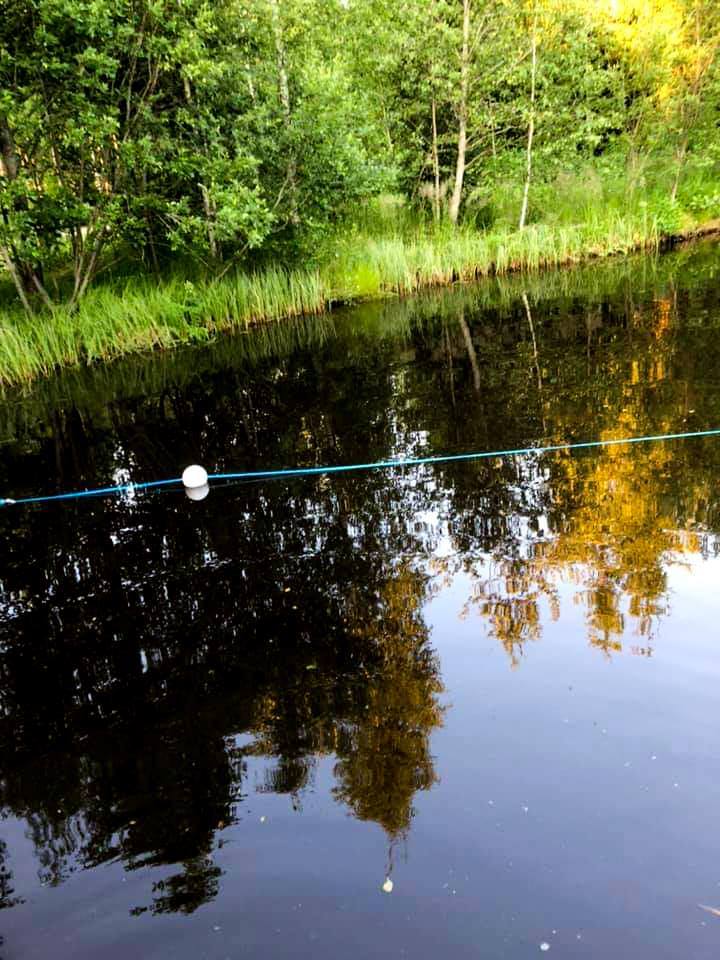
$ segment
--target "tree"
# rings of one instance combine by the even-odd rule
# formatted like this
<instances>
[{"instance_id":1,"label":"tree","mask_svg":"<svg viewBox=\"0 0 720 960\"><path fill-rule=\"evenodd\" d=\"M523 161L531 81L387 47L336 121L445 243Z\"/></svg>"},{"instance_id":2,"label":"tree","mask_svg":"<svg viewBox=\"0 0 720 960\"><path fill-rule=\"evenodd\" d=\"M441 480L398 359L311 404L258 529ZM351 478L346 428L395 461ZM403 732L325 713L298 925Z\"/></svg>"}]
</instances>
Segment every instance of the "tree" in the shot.
<instances>
[{"instance_id":1,"label":"tree","mask_svg":"<svg viewBox=\"0 0 720 960\"><path fill-rule=\"evenodd\" d=\"M671 192L672 202L676 200L691 137L707 106L704 96L712 80L720 46L720 12L716 3L705 0L693 0L684 23L686 35L682 60L677 69L678 81L673 95L676 101L677 127L675 150L675 172Z\"/></svg>"},{"instance_id":2,"label":"tree","mask_svg":"<svg viewBox=\"0 0 720 960\"><path fill-rule=\"evenodd\" d=\"M84 0L10 0L0 28L0 214L0 254L26 310L65 297L74 306L82 299L108 251L137 250L155 271L171 252L183 253L213 272L267 242L273 232L289 227L291 235L342 214L348 200L372 191L374 173L352 113L352 98L319 4L303 0L251 4L230 0L211 5L195 0L180 7L160 0L122 0L117 4ZM46 273L70 261L71 282L48 294Z\"/></svg>"}]
</instances>

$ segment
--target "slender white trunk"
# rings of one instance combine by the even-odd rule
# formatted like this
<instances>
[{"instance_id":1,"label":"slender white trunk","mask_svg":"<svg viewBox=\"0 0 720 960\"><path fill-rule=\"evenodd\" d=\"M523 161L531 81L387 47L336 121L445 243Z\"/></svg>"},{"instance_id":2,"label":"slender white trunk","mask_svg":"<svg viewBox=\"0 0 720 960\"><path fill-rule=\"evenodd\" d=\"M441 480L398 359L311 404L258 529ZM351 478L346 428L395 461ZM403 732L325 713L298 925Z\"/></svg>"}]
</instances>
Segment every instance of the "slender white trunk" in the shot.
<instances>
[{"instance_id":1,"label":"slender white trunk","mask_svg":"<svg viewBox=\"0 0 720 960\"><path fill-rule=\"evenodd\" d=\"M468 99L470 55L471 0L463 0L463 15L462 42L460 66L460 94L458 106L458 139L455 178L454 186L449 205L449 217L453 224L457 223L461 203L466 163Z\"/></svg>"},{"instance_id":2,"label":"slender white trunk","mask_svg":"<svg viewBox=\"0 0 720 960\"><path fill-rule=\"evenodd\" d=\"M440 175L438 145L436 109L436 100L434 95L431 103L432 117L432 156L434 183L433 204L434 218L436 222L440 220Z\"/></svg>"},{"instance_id":3,"label":"slender white trunk","mask_svg":"<svg viewBox=\"0 0 720 960\"><path fill-rule=\"evenodd\" d=\"M676 200L679 186L686 156L689 138L686 134L676 151L676 169L671 194L671 199L674 204Z\"/></svg>"},{"instance_id":4,"label":"slender white trunk","mask_svg":"<svg viewBox=\"0 0 720 960\"><path fill-rule=\"evenodd\" d=\"M105 228L102 223L98 223L97 218L91 229L95 232L88 252L88 245L90 234L86 237L74 268L74 289L68 305L74 309L85 294L89 285L95 274L101 252L105 244L106 236Z\"/></svg>"},{"instance_id":5,"label":"slender white trunk","mask_svg":"<svg viewBox=\"0 0 720 960\"><path fill-rule=\"evenodd\" d=\"M251 67L249 63L246 63L246 74L249 94L254 105L256 102L256 93Z\"/></svg>"},{"instance_id":6,"label":"slender white trunk","mask_svg":"<svg viewBox=\"0 0 720 960\"><path fill-rule=\"evenodd\" d=\"M215 205L205 184L200 184L199 189L200 189L206 221L209 248L211 256L213 260L217 259L218 250L215 235Z\"/></svg>"},{"instance_id":7,"label":"slender white trunk","mask_svg":"<svg viewBox=\"0 0 720 960\"><path fill-rule=\"evenodd\" d=\"M528 129L526 163L526 176L519 225L520 230L524 229L526 223L532 172L532 155L535 121L536 80L537 66L537 15L533 20L531 43L531 84L530 115Z\"/></svg>"}]
</instances>

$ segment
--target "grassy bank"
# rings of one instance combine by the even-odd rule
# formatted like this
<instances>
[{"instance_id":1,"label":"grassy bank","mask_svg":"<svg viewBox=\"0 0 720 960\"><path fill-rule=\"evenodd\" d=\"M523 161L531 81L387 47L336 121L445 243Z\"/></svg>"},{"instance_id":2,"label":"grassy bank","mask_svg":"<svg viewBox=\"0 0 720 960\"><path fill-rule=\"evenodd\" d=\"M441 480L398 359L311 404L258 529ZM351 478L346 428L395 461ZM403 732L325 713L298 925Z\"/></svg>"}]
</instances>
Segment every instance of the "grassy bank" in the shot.
<instances>
[{"instance_id":1,"label":"grassy bank","mask_svg":"<svg viewBox=\"0 0 720 960\"><path fill-rule=\"evenodd\" d=\"M24 383L63 367L210 339L222 331L246 328L256 323L322 312L336 303L410 294L423 288L470 281L484 276L533 271L641 249L657 250L668 235L689 235L708 228L708 221L685 219L682 230L668 229L662 218L641 204L633 213L591 213L579 224L533 224L521 232L439 229L417 226L383 230L378 238L359 228L329 246L319 266L307 269L270 268L251 274L236 272L214 282L196 283L174 277L160 284L145 278L96 286L74 314L62 307L28 318L17 308L0 309L0 383Z\"/></svg>"}]
</instances>

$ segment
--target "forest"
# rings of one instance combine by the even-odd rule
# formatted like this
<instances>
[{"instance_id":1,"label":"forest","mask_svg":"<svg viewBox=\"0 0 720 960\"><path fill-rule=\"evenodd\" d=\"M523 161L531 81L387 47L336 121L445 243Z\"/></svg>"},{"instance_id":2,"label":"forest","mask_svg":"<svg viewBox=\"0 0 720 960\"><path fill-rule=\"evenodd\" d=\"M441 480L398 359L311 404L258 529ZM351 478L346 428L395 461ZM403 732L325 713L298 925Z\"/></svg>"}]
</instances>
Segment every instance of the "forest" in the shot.
<instances>
[{"instance_id":1,"label":"forest","mask_svg":"<svg viewBox=\"0 0 720 960\"><path fill-rule=\"evenodd\" d=\"M336 303L414 291L427 286L645 248L706 228L720 213L720 6L713 0L231 0L2 0L0 43L0 382L30 380L56 367L212 337L219 330L321 310Z\"/></svg>"}]
</instances>

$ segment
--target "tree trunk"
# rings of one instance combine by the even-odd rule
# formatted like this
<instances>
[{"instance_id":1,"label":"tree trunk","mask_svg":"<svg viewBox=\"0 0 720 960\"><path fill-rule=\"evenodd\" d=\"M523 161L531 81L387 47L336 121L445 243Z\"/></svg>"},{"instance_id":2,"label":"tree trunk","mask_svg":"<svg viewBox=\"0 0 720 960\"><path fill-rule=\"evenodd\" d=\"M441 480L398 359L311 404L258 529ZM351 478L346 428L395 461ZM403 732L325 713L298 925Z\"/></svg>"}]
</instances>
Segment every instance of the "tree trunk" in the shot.
<instances>
[{"instance_id":1,"label":"tree trunk","mask_svg":"<svg viewBox=\"0 0 720 960\"><path fill-rule=\"evenodd\" d=\"M12 279L23 308L28 314L32 313L32 309L19 274L9 250L4 246L0 246L0 257Z\"/></svg>"},{"instance_id":2,"label":"tree trunk","mask_svg":"<svg viewBox=\"0 0 720 960\"><path fill-rule=\"evenodd\" d=\"M154 232L153 213L145 206L143 217L144 217L146 230L145 239L144 261L150 263L156 278L159 280L161 276L160 266L155 243ZM141 173L141 178L142 195L145 199L148 193L147 174L147 170L144 166Z\"/></svg>"},{"instance_id":3,"label":"tree trunk","mask_svg":"<svg viewBox=\"0 0 720 960\"><path fill-rule=\"evenodd\" d=\"M519 222L519 229L523 230L526 223L528 208L529 194L532 172L532 155L535 121L536 80L537 64L537 17L536 13L533 20L531 44L531 84L530 115L528 129L526 164L526 176L524 188L522 205Z\"/></svg>"},{"instance_id":4,"label":"tree trunk","mask_svg":"<svg viewBox=\"0 0 720 960\"><path fill-rule=\"evenodd\" d=\"M253 105L256 105L257 101L256 91L253 79L252 71L249 61L246 64L246 74L249 94Z\"/></svg>"},{"instance_id":5,"label":"tree trunk","mask_svg":"<svg viewBox=\"0 0 720 960\"><path fill-rule=\"evenodd\" d=\"M144 216L146 224L146 256L150 261L154 275L158 281L161 279L161 269L153 232L154 228L149 213L146 211Z\"/></svg>"},{"instance_id":6,"label":"tree trunk","mask_svg":"<svg viewBox=\"0 0 720 960\"><path fill-rule=\"evenodd\" d=\"M9 247L3 246L0 256L10 273L24 309L31 313L29 296L37 293L48 308L52 306L52 302L42 282L43 276L42 267L20 258L12 245ZM12 133L5 115L0 114L0 171L8 181L15 181L19 174L19 158ZM10 213L3 208L2 214L7 224Z\"/></svg>"},{"instance_id":7,"label":"tree trunk","mask_svg":"<svg viewBox=\"0 0 720 960\"><path fill-rule=\"evenodd\" d=\"M674 204L676 199L689 141L689 122L687 116L686 106L683 102L680 112L682 127L682 133L681 140L675 151L676 161L675 175L671 192L671 199ZM693 95L697 95L701 82L702 70L700 60L700 49L701 39L699 6L695 7L695 38L697 55L695 77L691 88Z\"/></svg>"},{"instance_id":8,"label":"tree trunk","mask_svg":"<svg viewBox=\"0 0 720 960\"><path fill-rule=\"evenodd\" d=\"M106 240L105 227L96 219L94 225L95 230L94 235L89 232L79 249L74 268L74 289L68 305L73 310L85 294L89 285L95 274L97 268L99 257ZM88 242L92 235L92 245L88 251Z\"/></svg>"},{"instance_id":9,"label":"tree trunk","mask_svg":"<svg viewBox=\"0 0 720 960\"><path fill-rule=\"evenodd\" d=\"M676 166L671 196L672 202L676 200L678 190L687 155L691 132L697 120L700 108L699 104L705 80L715 60L720 42L720 35L716 37L704 56L702 52L703 36L703 29L700 2L696 2L694 11L695 43L696 56L695 67L695 72L689 92L685 94L685 100L682 104L680 112L681 122L681 138L675 152Z\"/></svg>"},{"instance_id":10,"label":"tree trunk","mask_svg":"<svg viewBox=\"0 0 720 960\"><path fill-rule=\"evenodd\" d=\"M215 229L216 209L207 187L201 183L198 186L202 202L208 240L208 246L212 261L217 260L218 249L215 234ZM194 106L191 87L189 79L183 75L183 84L185 100L189 108ZM203 137L204 151L207 156L208 150L207 139ZM248 78L250 78L249 69L248 67Z\"/></svg>"},{"instance_id":11,"label":"tree trunk","mask_svg":"<svg viewBox=\"0 0 720 960\"><path fill-rule=\"evenodd\" d=\"M46 307L52 308L53 302L48 293L41 279L43 272L41 266L37 265L33 265L28 268L28 278L34 287Z\"/></svg>"},{"instance_id":12,"label":"tree trunk","mask_svg":"<svg viewBox=\"0 0 720 960\"><path fill-rule=\"evenodd\" d=\"M689 136L686 134L676 151L676 169L671 194L671 201L674 203L676 199L688 146Z\"/></svg>"},{"instance_id":13,"label":"tree trunk","mask_svg":"<svg viewBox=\"0 0 720 960\"><path fill-rule=\"evenodd\" d=\"M449 206L449 216L452 223L457 223L462 196L466 162L468 98L470 57L470 42L471 0L463 0L463 15L462 42L460 66L460 96L458 106L458 138L455 180Z\"/></svg>"},{"instance_id":14,"label":"tree trunk","mask_svg":"<svg viewBox=\"0 0 720 960\"><path fill-rule=\"evenodd\" d=\"M288 77L286 63L286 53L279 13L278 0L270 0L270 5L277 63L279 92L286 130L290 135L292 126L292 116ZM297 170L297 163L294 148L291 148L287 159L286 175L290 205L289 220L295 226L299 225Z\"/></svg>"},{"instance_id":15,"label":"tree trunk","mask_svg":"<svg viewBox=\"0 0 720 960\"><path fill-rule=\"evenodd\" d=\"M217 260L218 250L215 235L215 231L214 227L216 210L207 188L204 184L200 184L200 188L207 227L208 241L210 253L213 260Z\"/></svg>"},{"instance_id":16,"label":"tree trunk","mask_svg":"<svg viewBox=\"0 0 720 960\"><path fill-rule=\"evenodd\" d=\"M17 178L19 170L19 160L15 147L14 140L5 116L0 114L0 163L3 174L10 182Z\"/></svg>"},{"instance_id":17,"label":"tree trunk","mask_svg":"<svg viewBox=\"0 0 720 960\"><path fill-rule=\"evenodd\" d=\"M436 109L436 100L434 95L431 103L432 119L432 157L434 182L433 205L433 215L436 222L440 221L440 175L438 145Z\"/></svg>"}]
</instances>

